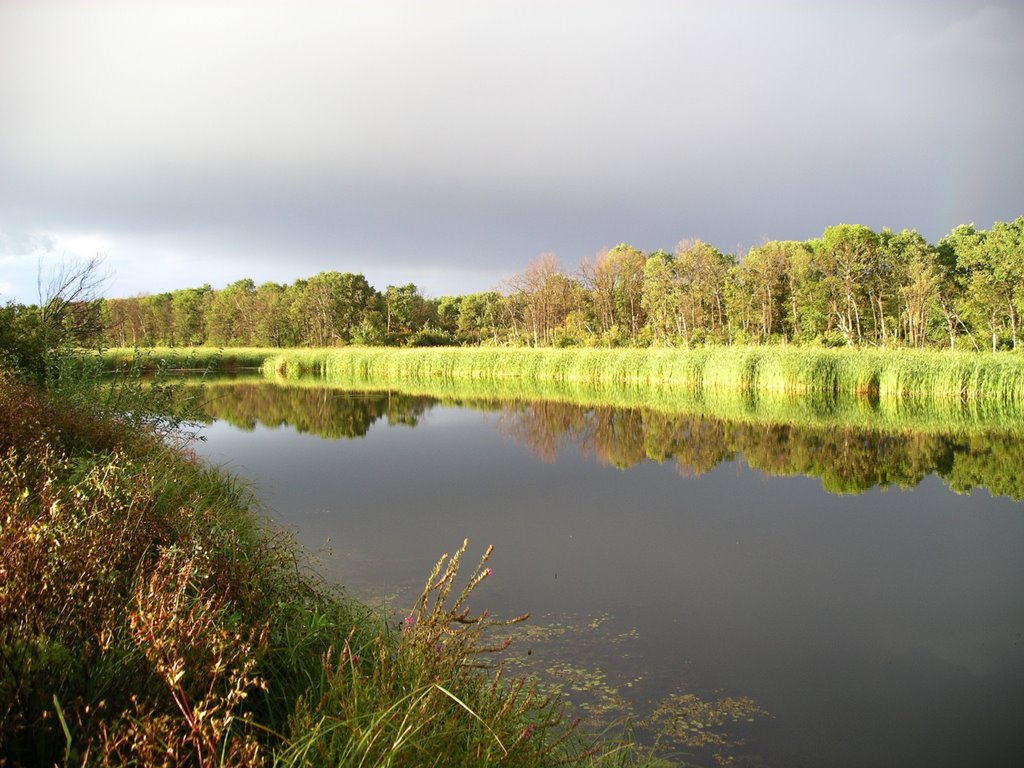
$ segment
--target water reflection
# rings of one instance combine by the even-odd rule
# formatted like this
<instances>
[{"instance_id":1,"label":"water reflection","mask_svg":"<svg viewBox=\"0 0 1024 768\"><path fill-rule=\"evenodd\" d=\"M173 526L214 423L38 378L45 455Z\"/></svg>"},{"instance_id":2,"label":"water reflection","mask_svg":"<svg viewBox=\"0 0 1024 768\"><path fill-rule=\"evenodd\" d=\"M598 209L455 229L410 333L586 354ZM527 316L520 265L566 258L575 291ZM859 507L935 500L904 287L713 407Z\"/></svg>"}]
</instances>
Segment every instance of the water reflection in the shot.
<instances>
[{"instance_id":1,"label":"water reflection","mask_svg":"<svg viewBox=\"0 0 1024 768\"><path fill-rule=\"evenodd\" d=\"M365 436L373 424L384 417L390 425L416 426L422 414L440 402L435 398L388 392L370 392L348 391L326 388L308 388L288 387L259 381L208 385L201 398L202 410L211 418L222 420L240 429L251 430L258 424L272 428L288 426L300 433L310 433L329 439L356 438Z\"/></svg>"},{"instance_id":2,"label":"water reflection","mask_svg":"<svg viewBox=\"0 0 1024 768\"><path fill-rule=\"evenodd\" d=\"M957 420L956 414L912 413L904 422L859 403L767 410L764 403L724 402L706 411L644 401L645 392L607 402L593 394L583 403L523 392L521 397L447 389L404 392L364 386L353 391L237 380L209 385L203 393L212 423L196 452L251 481L269 515L309 549L323 551L322 575L373 604L400 611L414 600L435 557L467 536L476 545L495 544L495 577L480 600L499 617L529 612L534 616L510 648L509 675L546 671L545 686L572 699L577 712L599 723L629 718L683 761L706 766L735 757L735 764L848 766L1013 764L1022 748L1018 723L1024 711L1022 504L984 494L957 496L948 490L981 487L1020 499L1021 431L1011 419ZM826 494L820 485L843 491L914 486L913 492Z\"/></svg>"},{"instance_id":3,"label":"water reflection","mask_svg":"<svg viewBox=\"0 0 1024 768\"><path fill-rule=\"evenodd\" d=\"M444 403L499 413L498 428L503 435L520 441L543 462L555 462L564 450L576 450L604 464L625 470L646 461L674 463L680 475L698 477L726 461L742 460L750 467L774 476L806 476L818 478L830 493L859 493L872 488L913 488L933 472L958 494L982 487L994 495L1024 500L1024 442L1014 429L926 431L912 429L886 430L845 423L784 423L722 419L699 413L674 413L654 408L583 405L551 401L505 402L493 399L440 398L397 391L350 391L323 387L289 386L261 381L211 384L206 388L203 407L208 416L250 431L258 423L268 427L286 426L330 439L363 437L382 418L388 425L415 426L426 411Z\"/></svg>"}]
</instances>

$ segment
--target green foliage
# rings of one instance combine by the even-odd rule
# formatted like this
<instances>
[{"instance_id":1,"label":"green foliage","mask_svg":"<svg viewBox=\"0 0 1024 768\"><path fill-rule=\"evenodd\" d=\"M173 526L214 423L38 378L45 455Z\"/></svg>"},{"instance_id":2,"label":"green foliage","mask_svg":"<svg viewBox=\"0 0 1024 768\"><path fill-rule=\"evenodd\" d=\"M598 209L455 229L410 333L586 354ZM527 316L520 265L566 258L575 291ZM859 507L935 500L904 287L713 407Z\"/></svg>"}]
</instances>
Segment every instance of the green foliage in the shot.
<instances>
[{"instance_id":1,"label":"green foliage","mask_svg":"<svg viewBox=\"0 0 1024 768\"><path fill-rule=\"evenodd\" d=\"M46 380L48 371L49 345L39 312L37 308L8 303L0 307L0 369L6 368L16 370L29 379L41 383Z\"/></svg>"},{"instance_id":2,"label":"green foliage","mask_svg":"<svg viewBox=\"0 0 1024 768\"><path fill-rule=\"evenodd\" d=\"M362 274L326 272L286 285L239 280L217 291L206 286L150 296L73 304L74 326L87 329L101 320L106 344L118 346L291 346L332 347L350 344L384 346L480 345L582 347L796 344L869 348L1017 348L1024 297L1024 219L994 223L990 231L960 225L933 247L915 230L876 232L862 225L840 224L826 228L821 237L803 241L768 241L742 254L727 254L700 240L682 241L672 254L659 249L648 254L624 243L583 262L575 274L564 271L553 254L542 254L505 282L503 290L429 299L412 283L375 290Z\"/></svg>"},{"instance_id":3,"label":"green foliage","mask_svg":"<svg viewBox=\"0 0 1024 768\"><path fill-rule=\"evenodd\" d=\"M429 323L413 334L408 344L413 347L439 347L450 346L454 344L456 339L452 334L442 329L432 327Z\"/></svg>"}]
</instances>

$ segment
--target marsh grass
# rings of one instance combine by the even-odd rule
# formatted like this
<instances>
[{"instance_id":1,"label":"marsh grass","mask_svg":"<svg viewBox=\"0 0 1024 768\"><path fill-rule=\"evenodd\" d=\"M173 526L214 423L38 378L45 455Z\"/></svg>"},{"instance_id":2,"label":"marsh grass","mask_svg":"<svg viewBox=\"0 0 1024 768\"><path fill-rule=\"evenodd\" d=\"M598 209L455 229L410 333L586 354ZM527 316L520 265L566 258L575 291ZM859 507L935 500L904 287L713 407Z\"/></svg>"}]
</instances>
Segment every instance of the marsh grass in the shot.
<instances>
[{"instance_id":1,"label":"marsh grass","mask_svg":"<svg viewBox=\"0 0 1024 768\"><path fill-rule=\"evenodd\" d=\"M438 348L230 349L195 349L107 350L100 357L108 369L129 364L226 371L258 368L283 378L318 376L330 382L372 378L421 383L440 380L502 381L511 379L633 389L649 392L698 393L725 392L760 395L798 395L820 400L843 396L857 396L875 400L926 402L996 402L1024 409L1024 357L1008 353L982 353L918 350L836 349L784 346L697 347L689 350L653 348L599 349L585 348L551 349L479 347Z\"/></svg>"},{"instance_id":2,"label":"marsh grass","mask_svg":"<svg viewBox=\"0 0 1024 768\"><path fill-rule=\"evenodd\" d=\"M481 348L288 350L267 358L264 369L285 377L315 375L331 380L373 376L403 381L442 379L498 380L515 379L686 392L719 391L820 396L853 395L892 400L982 400L1024 404L1024 359L1014 355L904 350L842 350L788 347L724 347L687 350L643 349L521 349Z\"/></svg>"},{"instance_id":3,"label":"marsh grass","mask_svg":"<svg viewBox=\"0 0 1024 768\"><path fill-rule=\"evenodd\" d=\"M591 764L598 761L553 702L538 696L526 681L506 681L497 670L480 669L481 661L503 647L486 638L503 624L467 610L469 598L487 574L482 563L461 590L453 590L464 548L438 564L403 631L394 630L383 616L325 586L298 563L293 542L260 526L246 488L144 432L128 429L112 415L73 408L3 375L0 387L0 754L7 765L487 765ZM612 748L610 761L625 765L640 759L637 750Z\"/></svg>"}]
</instances>

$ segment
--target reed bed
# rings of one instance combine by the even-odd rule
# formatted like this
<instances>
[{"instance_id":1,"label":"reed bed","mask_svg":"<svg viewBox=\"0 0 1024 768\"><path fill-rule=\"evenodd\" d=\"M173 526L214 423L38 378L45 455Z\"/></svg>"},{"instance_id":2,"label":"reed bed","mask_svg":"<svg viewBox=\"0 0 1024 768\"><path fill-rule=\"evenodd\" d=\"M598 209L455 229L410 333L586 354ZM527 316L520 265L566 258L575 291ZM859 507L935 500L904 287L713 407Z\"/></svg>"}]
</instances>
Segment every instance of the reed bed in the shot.
<instances>
[{"instance_id":1,"label":"reed bed","mask_svg":"<svg viewBox=\"0 0 1024 768\"><path fill-rule=\"evenodd\" d=\"M920 350L856 350L794 347L736 346L689 349L549 349L480 347L434 348L232 349L152 349L136 354L134 350L116 349L102 353L103 364L112 369L133 363L144 368L170 368L194 370L227 370L261 368L286 378L313 375L330 382L372 377L404 382L423 382L443 379L481 381L527 380L678 393L751 393L759 395L797 395L824 402L840 395L899 402L981 402L1024 405L1024 356L1008 353L979 353Z\"/></svg>"},{"instance_id":2,"label":"reed bed","mask_svg":"<svg viewBox=\"0 0 1024 768\"><path fill-rule=\"evenodd\" d=\"M264 365L284 376L316 374L330 380L372 376L404 381L443 379L497 380L514 379L696 392L780 393L790 395L829 397L842 394L889 400L1024 402L1024 357L1005 353L961 353L907 350L842 350L788 347L723 347L688 350L644 349L556 349L460 348L405 349L348 348L329 350L290 350L277 353Z\"/></svg>"}]
</instances>

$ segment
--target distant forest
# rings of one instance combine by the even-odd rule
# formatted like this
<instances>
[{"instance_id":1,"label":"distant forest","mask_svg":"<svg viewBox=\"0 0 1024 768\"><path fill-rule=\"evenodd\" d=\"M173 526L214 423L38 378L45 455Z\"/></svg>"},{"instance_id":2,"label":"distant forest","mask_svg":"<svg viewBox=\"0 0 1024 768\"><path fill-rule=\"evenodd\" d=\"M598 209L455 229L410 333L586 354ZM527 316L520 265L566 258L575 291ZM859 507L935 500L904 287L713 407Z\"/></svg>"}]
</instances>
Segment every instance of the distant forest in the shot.
<instances>
[{"instance_id":1,"label":"distant forest","mask_svg":"<svg viewBox=\"0 0 1024 768\"><path fill-rule=\"evenodd\" d=\"M703 344L784 343L888 347L1017 348L1024 303L1024 216L1010 222L996 222L989 231L962 224L933 246L914 230L876 232L865 226L842 224L827 228L820 238L804 241L770 241L740 256L724 253L700 240L681 242L674 251L645 253L624 243L583 262L573 274L564 270L552 254L540 255L496 291L427 299L414 284L374 289L361 274L325 272L284 285L242 279L220 290L205 286L131 298L101 299L78 311L93 314L96 322L78 324L96 329L100 342L112 346L199 345L268 347L362 345L690 346Z\"/></svg>"}]
</instances>

